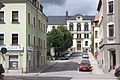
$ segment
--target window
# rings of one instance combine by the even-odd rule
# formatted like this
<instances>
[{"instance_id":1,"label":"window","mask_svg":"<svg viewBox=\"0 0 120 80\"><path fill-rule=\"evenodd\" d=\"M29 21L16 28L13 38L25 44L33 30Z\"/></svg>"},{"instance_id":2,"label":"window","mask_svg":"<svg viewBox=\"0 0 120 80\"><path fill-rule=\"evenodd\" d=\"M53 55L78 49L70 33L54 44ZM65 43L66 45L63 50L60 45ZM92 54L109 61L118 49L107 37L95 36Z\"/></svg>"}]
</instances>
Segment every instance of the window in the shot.
<instances>
[{"instance_id":1,"label":"window","mask_svg":"<svg viewBox=\"0 0 120 80\"><path fill-rule=\"evenodd\" d=\"M46 48L45 39L44 41L44 50Z\"/></svg>"},{"instance_id":2,"label":"window","mask_svg":"<svg viewBox=\"0 0 120 80\"><path fill-rule=\"evenodd\" d=\"M95 38L98 38L98 31L95 31Z\"/></svg>"},{"instance_id":3,"label":"window","mask_svg":"<svg viewBox=\"0 0 120 80\"><path fill-rule=\"evenodd\" d=\"M87 34L87 38L89 38L89 34Z\"/></svg>"},{"instance_id":4,"label":"window","mask_svg":"<svg viewBox=\"0 0 120 80\"><path fill-rule=\"evenodd\" d=\"M12 69L18 69L18 55L10 55L9 58L9 68Z\"/></svg>"},{"instance_id":5,"label":"window","mask_svg":"<svg viewBox=\"0 0 120 80\"><path fill-rule=\"evenodd\" d=\"M77 34L77 38L81 39L79 38L81 38L81 34Z\"/></svg>"},{"instance_id":6,"label":"window","mask_svg":"<svg viewBox=\"0 0 120 80\"><path fill-rule=\"evenodd\" d=\"M84 38L89 38L89 34L84 34Z\"/></svg>"},{"instance_id":7,"label":"window","mask_svg":"<svg viewBox=\"0 0 120 80\"><path fill-rule=\"evenodd\" d=\"M18 45L18 34L12 34L12 45Z\"/></svg>"},{"instance_id":8,"label":"window","mask_svg":"<svg viewBox=\"0 0 120 80\"><path fill-rule=\"evenodd\" d=\"M36 25L36 18L34 16L34 28Z\"/></svg>"},{"instance_id":9,"label":"window","mask_svg":"<svg viewBox=\"0 0 120 80\"><path fill-rule=\"evenodd\" d=\"M109 37L113 37L114 35L114 26L113 25L109 25Z\"/></svg>"},{"instance_id":10,"label":"window","mask_svg":"<svg viewBox=\"0 0 120 80\"><path fill-rule=\"evenodd\" d=\"M98 43L95 43L95 48L98 48Z\"/></svg>"},{"instance_id":11,"label":"window","mask_svg":"<svg viewBox=\"0 0 120 80\"><path fill-rule=\"evenodd\" d=\"M28 13L28 24L30 24L30 13Z\"/></svg>"},{"instance_id":12,"label":"window","mask_svg":"<svg viewBox=\"0 0 120 80\"><path fill-rule=\"evenodd\" d=\"M46 25L44 23L44 34L46 31Z\"/></svg>"},{"instance_id":13,"label":"window","mask_svg":"<svg viewBox=\"0 0 120 80\"><path fill-rule=\"evenodd\" d=\"M39 19L39 31L41 31L41 21Z\"/></svg>"},{"instance_id":14,"label":"window","mask_svg":"<svg viewBox=\"0 0 120 80\"><path fill-rule=\"evenodd\" d=\"M18 11L12 11L12 22L18 22Z\"/></svg>"},{"instance_id":15,"label":"window","mask_svg":"<svg viewBox=\"0 0 120 80\"><path fill-rule=\"evenodd\" d=\"M40 48L40 38L38 38L38 45Z\"/></svg>"},{"instance_id":16,"label":"window","mask_svg":"<svg viewBox=\"0 0 120 80\"><path fill-rule=\"evenodd\" d=\"M0 45L4 45L4 34L0 34Z\"/></svg>"},{"instance_id":17,"label":"window","mask_svg":"<svg viewBox=\"0 0 120 80\"><path fill-rule=\"evenodd\" d=\"M77 31L81 31L81 24L79 22L77 25Z\"/></svg>"},{"instance_id":18,"label":"window","mask_svg":"<svg viewBox=\"0 0 120 80\"><path fill-rule=\"evenodd\" d=\"M30 34L28 34L28 46L30 46Z\"/></svg>"},{"instance_id":19,"label":"window","mask_svg":"<svg viewBox=\"0 0 120 80\"><path fill-rule=\"evenodd\" d=\"M41 21L41 30L42 32L43 23Z\"/></svg>"},{"instance_id":20,"label":"window","mask_svg":"<svg viewBox=\"0 0 120 80\"><path fill-rule=\"evenodd\" d=\"M87 31L88 31L88 25L87 21L84 25L84 30Z\"/></svg>"},{"instance_id":21,"label":"window","mask_svg":"<svg viewBox=\"0 0 120 80\"><path fill-rule=\"evenodd\" d=\"M85 46L88 46L88 41L85 41Z\"/></svg>"},{"instance_id":22,"label":"window","mask_svg":"<svg viewBox=\"0 0 120 80\"><path fill-rule=\"evenodd\" d=\"M69 30L72 31L73 31L73 23L70 23L69 26Z\"/></svg>"},{"instance_id":23,"label":"window","mask_svg":"<svg viewBox=\"0 0 120 80\"><path fill-rule=\"evenodd\" d=\"M110 1L108 4L109 9L109 13L113 13L113 1Z\"/></svg>"},{"instance_id":24,"label":"window","mask_svg":"<svg viewBox=\"0 0 120 80\"><path fill-rule=\"evenodd\" d=\"M34 47L36 44L36 39L34 35Z\"/></svg>"},{"instance_id":25,"label":"window","mask_svg":"<svg viewBox=\"0 0 120 80\"><path fill-rule=\"evenodd\" d=\"M4 22L4 11L0 11L0 22Z\"/></svg>"}]
</instances>

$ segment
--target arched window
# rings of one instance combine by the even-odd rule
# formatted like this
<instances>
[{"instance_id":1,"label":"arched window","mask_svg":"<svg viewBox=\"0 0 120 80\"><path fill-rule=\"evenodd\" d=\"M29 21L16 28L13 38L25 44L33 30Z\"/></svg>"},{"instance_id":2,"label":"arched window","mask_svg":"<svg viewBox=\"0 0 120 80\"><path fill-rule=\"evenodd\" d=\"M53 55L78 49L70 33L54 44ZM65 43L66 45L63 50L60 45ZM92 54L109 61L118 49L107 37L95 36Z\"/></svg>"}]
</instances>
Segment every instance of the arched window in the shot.
<instances>
[{"instance_id":1,"label":"arched window","mask_svg":"<svg viewBox=\"0 0 120 80\"><path fill-rule=\"evenodd\" d=\"M84 25L84 30L87 31L88 31L88 25L87 21Z\"/></svg>"},{"instance_id":2,"label":"arched window","mask_svg":"<svg viewBox=\"0 0 120 80\"><path fill-rule=\"evenodd\" d=\"M72 31L73 31L73 23L70 23L69 26L69 30Z\"/></svg>"},{"instance_id":3,"label":"arched window","mask_svg":"<svg viewBox=\"0 0 120 80\"><path fill-rule=\"evenodd\" d=\"M79 23L77 23L77 31L81 31L81 24Z\"/></svg>"}]
</instances>

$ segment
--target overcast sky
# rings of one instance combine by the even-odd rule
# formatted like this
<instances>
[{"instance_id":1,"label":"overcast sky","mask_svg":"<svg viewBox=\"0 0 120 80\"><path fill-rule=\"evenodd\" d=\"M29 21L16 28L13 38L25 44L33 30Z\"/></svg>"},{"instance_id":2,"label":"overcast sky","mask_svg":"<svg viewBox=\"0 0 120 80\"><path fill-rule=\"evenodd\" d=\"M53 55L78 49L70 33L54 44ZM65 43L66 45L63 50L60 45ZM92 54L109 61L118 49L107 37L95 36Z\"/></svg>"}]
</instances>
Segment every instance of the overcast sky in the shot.
<instances>
[{"instance_id":1,"label":"overcast sky","mask_svg":"<svg viewBox=\"0 0 120 80\"><path fill-rule=\"evenodd\" d=\"M48 16L50 16L55 15L53 16L57 15L61 15L62 16L63 15L64 16L66 11L68 11L69 16L70 15L74 15L80 13L78 14L87 15L95 15L96 13L96 11L98 3L99 0L41 0L42 4L44 8L44 13Z\"/></svg>"}]
</instances>

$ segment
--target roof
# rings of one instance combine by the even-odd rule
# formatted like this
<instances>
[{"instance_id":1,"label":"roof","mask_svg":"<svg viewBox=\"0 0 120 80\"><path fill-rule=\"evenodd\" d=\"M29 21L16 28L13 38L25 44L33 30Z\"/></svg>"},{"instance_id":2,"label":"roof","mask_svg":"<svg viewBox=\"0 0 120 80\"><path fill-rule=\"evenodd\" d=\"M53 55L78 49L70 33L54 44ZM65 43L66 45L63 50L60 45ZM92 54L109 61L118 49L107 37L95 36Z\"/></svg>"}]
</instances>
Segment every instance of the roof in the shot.
<instances>
[{"instance_id":1,"label":"roof","mask_svg":"<svg viewBox=\"0 0 120 80\"><path fill-rule=\"evenodd\" d=\"M92 16L84 15L86 16L79 14L77 14L73 16L69 16L68 19L69 20L76 20L77 15L78 16L80 16L84 19L82 20L92 20L93 21L95 17L96 16Z\"/></svg>"},{"instance_id":2,"label":"roof","mask_svg":"<svg viewBox=\"0 0 120 80\"><path fill-rule=\"evenodd\" d=\"M0 2L0 9L5 6Z\"/></svg>"},{"instance_id":3,"label":"roof","mask_svg":"<svg viewBox=\"0 0 120 80\"><path fill-rule=\"evenodd\" d=\"M50 24L55 25L56 24L61 25L65 25L66 23L66 17L64 16L48 16L48 25L52 25Z\"/></svg>"},{"instance_id":4,"label":"roof","mask_svg":"<svg viewBox=\"0 0 120 80\"><path fill-rule=\"evenodd\" d=\"M63 16L48 16L48 25L65 25L67 20L76 20L77 15L78 16L80 16L84 19L82 20L91 20L93 23L93 21L95 17L96 16L88 16L86 15L84 16L80 14L77 14L73 16L67 16L69 17Z\"/></svg>"}]
</instances>

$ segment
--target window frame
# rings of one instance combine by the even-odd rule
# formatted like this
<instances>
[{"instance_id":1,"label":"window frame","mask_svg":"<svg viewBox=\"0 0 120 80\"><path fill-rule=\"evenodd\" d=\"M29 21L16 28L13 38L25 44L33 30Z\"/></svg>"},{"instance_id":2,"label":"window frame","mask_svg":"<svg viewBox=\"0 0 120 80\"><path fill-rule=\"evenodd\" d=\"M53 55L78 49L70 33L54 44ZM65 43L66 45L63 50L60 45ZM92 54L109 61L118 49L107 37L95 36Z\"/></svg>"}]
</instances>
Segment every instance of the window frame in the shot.
<instances>
[{"instance_id":1,"label":"window frame","mask_svg":"<svg viewBox=\"0 0 120 80\"><path fill-rule=\"evenodd\" d=\"M89 26L88 22L85 22L84 27L84 31L89 31Z\"/></svg>"},{"instance_id":2,"label":"window frame","mask_svg":"<svg viewBox=\"0 0 120 80\"><path fill-rule=\"evenodd\" d=\"M18 33L12 33L12 40L12 45L18 45L18 41ZM15 43L13 39L14 38L16 38L17 38L15 41ZM14 35L16 35L17 35L17 36L17 37L16 36L14 37L13 36Z\"/></svg>"},{"instance_id":3,"label":"window frame","mask_svg":"<svg viewBox=\"0 0 120 80\"><path fill-rule=\"evenodd\" d=\"M108 37L114 37L115 33L114 29L114 25L108 25ZM110 30L112 27L112 31ZM111 27L111 28L110 29L110 27ZM111 34L112 33L114 34Z\"/></svg>"},{"instance_id":4,"label":"window frame","mask_svg":"<svg viewBox=\"0 0 120 80\"><path fill-rule=\"evenodd\" d=\"M0 19L0 23L3 23L4 21L4 11L0 11L1 14ZM2 17L1 18L1 16L2 16Z\"/></svg>"},{"instance_id":5,"label":"window frame","mask_svg":"<svg viewBox=\"0 0 120 80\"><path fill-rule=\"evenodd\" d=\"M77 23L77 31L81 31L81 23L79 23L81 22Z\"/></svg>"},{"instance_id":6,"label":"window frame","mask_svg":"<svg viewBox=\"0 0 120 80\"><path fill-rule=\"evenodd\" d=\"M69 25L69 30L72 31L73 31L73 27L74 25L75 24L71 23Z\"/></svg>"},{"instance_id":7,"label":"window frame","mask_svg":"<svg viewBox=\"0 0 120 80\"><path fill-rule=\"evenodd\" d=\"M98 31L95 31L95 38L98 38Z\"/></svg>"},{"instance_id":8,"label":"window frame","mask_svg":"<svg viewBox=\"0 0 120 80\"><path fill-rule=\"evenodd\" d=\"M108 12L109 14L114 13L114 1L110 0L112 1L108 1Z\"/></svg>"},{"instance_id":9,"label":"window frame","mask_svg":"<svg viewBox=\"0 0 120 80\"><path fill-rule=\"evenodd\" d=\"M12 23L18 23L19 21L19 11L12 11Z\"/></svg>"},{"instance_id":10,"label":"window frame","mask_svg":"<svg viewBox=\"0 0 120 80\"><path fill-rule=\"evenodd\" d=\"M2 34L0 33L0 45L4 45L4 34ZM3 35L3 36L1 36L1 35ZM2 38L1 38L2 37Z\"/></svg>"},{"instance_id":11,"label":"window frame","mask_svg":"<svg viewBox=\"0 0 120 80\"><path fill-rule=\"evenodd\" d=\"M88 41L85 41L85 46L88 46Z\"/></svg>"}]
</instances>

